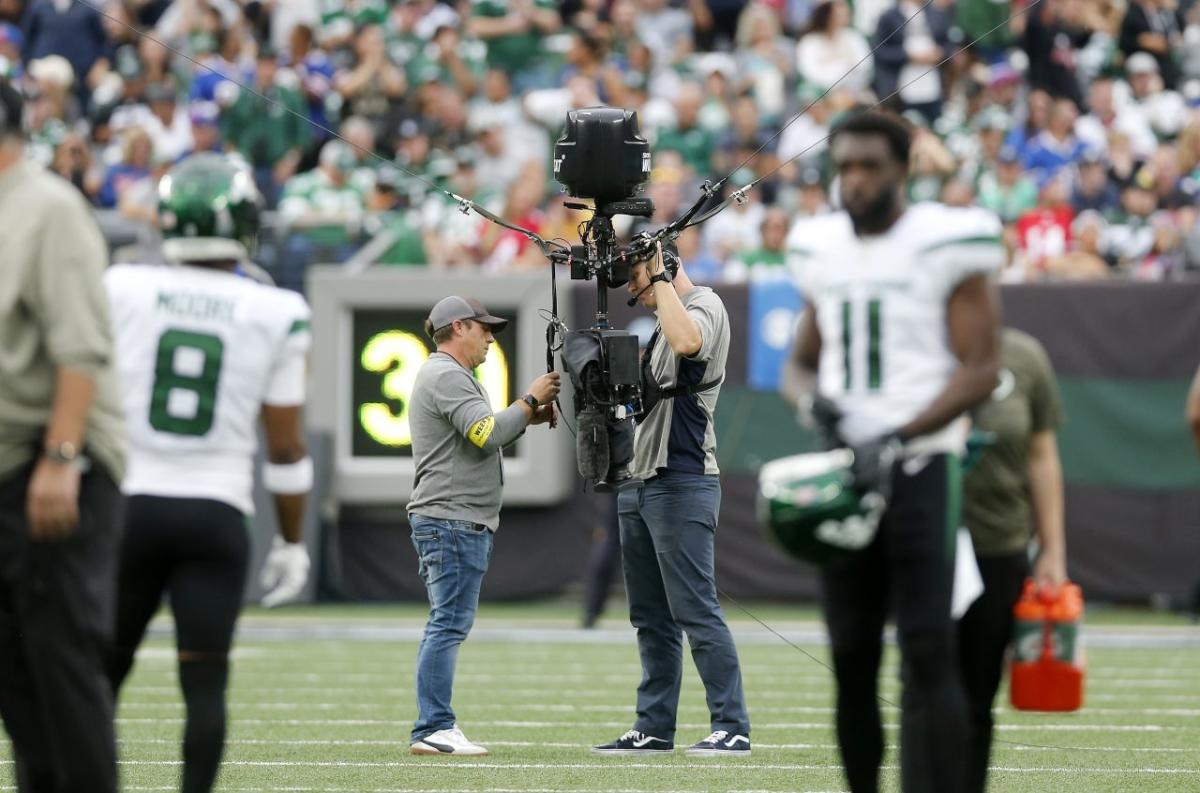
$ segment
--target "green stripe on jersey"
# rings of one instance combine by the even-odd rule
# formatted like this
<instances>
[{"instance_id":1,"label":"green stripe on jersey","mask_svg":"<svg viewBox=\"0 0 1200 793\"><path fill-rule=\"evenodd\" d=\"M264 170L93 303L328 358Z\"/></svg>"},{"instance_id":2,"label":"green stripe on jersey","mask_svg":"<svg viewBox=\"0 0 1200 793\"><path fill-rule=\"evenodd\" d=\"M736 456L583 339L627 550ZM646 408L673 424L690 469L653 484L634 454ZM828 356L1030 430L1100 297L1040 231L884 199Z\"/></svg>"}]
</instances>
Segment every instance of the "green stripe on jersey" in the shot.
<instances>
[{"instance_id":1,"label":"green stripe on jersey","mask_svg":"<svg viewBox=\"0 0 1200 793\"><path fill-rule=\"evenodd\" d=\"M928 246L922 249L919 253L928 253L932 251L947 247L961 245L994 245L998 246L1002 243L1000 236L982 235L968 237L956 238L941 241Z\"/></svg>"},{"instance_id":2,"label":"green stripe on jersey","mask_svg":"<svg viewBox=\"0 0 1200 793\"><path fill-rule=\"evenodd\" d=\"M310 331L310 321L306 319L298 319L293 322L288 331L288 335L304 331Z\"/></svg>"}]
</instances>

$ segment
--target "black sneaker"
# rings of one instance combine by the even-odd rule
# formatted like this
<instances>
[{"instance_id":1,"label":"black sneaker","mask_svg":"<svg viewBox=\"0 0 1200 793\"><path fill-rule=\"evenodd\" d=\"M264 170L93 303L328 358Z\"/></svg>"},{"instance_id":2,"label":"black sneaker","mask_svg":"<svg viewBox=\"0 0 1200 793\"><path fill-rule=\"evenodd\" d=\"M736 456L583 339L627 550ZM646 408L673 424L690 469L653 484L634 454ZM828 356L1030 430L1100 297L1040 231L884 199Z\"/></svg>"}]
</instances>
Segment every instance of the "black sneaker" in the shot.
<instances>
[{"instance_id":1,"label":"black sneaker","mask_svg":"<svg viewBox=\"0 0 1200 793\"><path fill-rule=\"evenodd\" d=\"M653 755L673 753L674 749L673 741L653 737L636 730L630 730L613 742L592 747L592 753L606 755Z\"/></svg>"},{"instance_id":2,"label":"black sneaker","mask_svg":"<svg viewBox=\"0 0 1200 793\"><path fill-rule=\"evenodd\" d=\"M751 752L751 745L747 736L734 734L724 730L716 730L706 738L688 748L685 753L688 756L749 756Z\"/></svg>"}]
</instances>

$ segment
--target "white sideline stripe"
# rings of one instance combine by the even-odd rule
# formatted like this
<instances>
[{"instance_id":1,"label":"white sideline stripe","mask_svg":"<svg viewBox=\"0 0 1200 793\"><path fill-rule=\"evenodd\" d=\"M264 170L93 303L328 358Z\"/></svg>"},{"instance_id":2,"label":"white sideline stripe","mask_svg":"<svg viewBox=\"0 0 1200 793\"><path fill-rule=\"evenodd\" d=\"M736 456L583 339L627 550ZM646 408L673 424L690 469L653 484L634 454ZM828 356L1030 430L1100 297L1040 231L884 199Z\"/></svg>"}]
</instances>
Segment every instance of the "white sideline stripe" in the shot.
<instances>
[{"instance_id":1,"label":"white sideline stripe","mask_svg":"<svg viewBox=\"0 0 1200 793\"><path fill-rule=\"evenodd\" d=\"M1151 699L1167 699L1171 702L1200 702L1200 693L1158 693L1146 692L1104 693L1094 690L1097 686L1090 682L1087 686L1087 702L1125 702L1131 699L1141 702ZM378 702L381 697L401 697L413 695L413 686L323 686L319 688L321 695L370 697L372 702ZM503 695L521 700L522 707L533 697L541 697L551 693L557 696L559 692L542 689L511 689L507 687L502 691L495 691L489 687L455 685L455 693L485 692L493 696ZM265 686L239 685L235 683L233 687L234 696L239 698L254 695L284 696L311 692L305 686ZM830 688L813 691L780 691L755 689L754 699L822 699L833 702L834 690ZM139 685L133 687L122 702L138 702L138 695L158 695L180 698L179 685ZM605 699L612 697L612 691L603 689L571 691L571 697ZM899 692L883 685L881 692L883 696L898 696Z\"/></svg>"},{"instance_id":2,"label":"white sideline stripe","mask_svg":"<svg viewBox=\"0 0 1200 793\"><path fill-rule=\"evenodd\" d=\"M998 724L995 729L1002 731L1036 732L1040 731L1121 732L1152 732L1185 731L1200 729L1200 725L1121 725L1052 723L1048 724ZM383 726L409 728L412 720L377 719L247 719L234 717L234 723L247 725L326 726ZM545 728L628 729L628 721L607 722L471 720L470 727ZM831 729L831 722L819 722L754 723L754 729ZM116 720L122 724L182 724L182 718L122 718ZM680 729L709 730L711 725L707 722L678 723ZM900 726L895 723L885 723L884 728L895 730Z\"/></svg>"},{"instance_id":3,"label":"white sideline stripe","mask_svg":"<svg viewBox=\"0 0 1200 793\"><path fill-rule=\"evenodd\" d=\"M540 770L563 769L576 770L599 769L698 769L744 773L749 767L758 770L829 770L842 769L839 763L773 764L750 763L748 757L746 762L706 763L619 762L615 763L511 763L450 760L396 761L225 760L222 765L244 767L393 768L436 768L440 771L448 769L501 769ZM1033 767L1014 767L992 766L989 771L1004 773L1053 773L1129 775L1134 774L1197 774L1196 768L1141 768L1137 769L1051 766ZM180 766L181 760L118 760L119 765L136 766ZM898 765L882 765L886 770L900 770ZM13 760L0 760L0 765L12 765Z\"/></svg>"},{"instance_id":4,"label":"white sideline stripe","mask_svg":"<svg viewBox=\"0 0 1200 793\"><path fill-rule=\"evenodd\" d=\"M293 688L306 684L332 682L340 689L353 690L369 687L405 690L404 686L398 684L410 678L413 670L407 667L399 667L392 672L360 673L287 673L247 669L245 665L235 664L235 687L258 688L261 681L264 688ZM573 683L587 692L602 684L623 686L636 685L641 675L640 671L632 670L627 673L607 672L603 674L565 673L549 670L543 673L530 673L527 668L510 674L493 672L482 673L458 672L455 683L469 687L493 687L500 683L507 689L536 689L551 675L557 680ZM1200 684L1200 674L1189 677L1098 676L1090 668L1085 674L1087 690L1120 692L1130 689L1183 689L1182 694L1192 693ZM814 665L812 673L787 677L742 673L749 686L769 691L785 692L799 688L817 686L832 686L834 674ZM148 685L164 687L176 680L175 672L173 668L161 672L147 671ZM892 687L898 686L896 674L881 673L879 682Z\"/></svg>"},{"instance_id":5,"label":"white sideline stripe","mask_svg":"<svg viewBox=\"0 0 1200 793\"><path fill-rule=\"evenodd\" d=\"M518 706L510 703L477 703L470 706L473 711L503 710L508 711L518 708L522 710L569 713L574 712L621 713L630 711L628 705L573 704L551 703L522 703ZM376 710L390 706L382 703L290 702L238 701L230 705L231 710L253 709L276 710ZM1119 714L1191 717L1200 716L1200 708L1127 708L1086 706L1084 714ZM836 708L830 706L775 706L768 705L754 707L757 713L833 714ZM142 709L178 709L183 706L181 702L148 702L147 701L122 701L122 707ZM881 710L897 710L895 705L881 703Z\"/></svg>"},{"instance_id":6,"label":"white sideline stripe","mask_svg":"<svg viewBox=\"0 0 1200 793\"><path fill-rule=\"evenodd\" d=\"M239 745L356 746L387 746L403 748L404 744L402 740L281 739L247 739L229 738L228 743L232 748ZM992 748L1016 751L1080 751L1115 753L1182 753L1195 754L1197 750L1193 748L1088 746L1084 747L1066 747L998 744ZM585 742L557 742L484 740L483 743L490 747L577 749L586 749L591 745ZM755 741L753 745L754 750L782 751L787 750L835 750L839 747L833 743L764 743ZM125 745L180 745L180 739L153 738L149 739L119 739L118 743ZM898 744L890 744L885 747L894 752L900 748Z\"/></svg>"},{"instance_id":7,"label":"white sideline stripe","mask_svg":"<svg viewBox=\"0 0 1200 793\"><path fill-rule=\"evenodd\" d=\"M325 786L317 787L301 787L290 786L268 788L275 793L463 793L460 788L338 788ZM568 788L472 788L473 793L562 793ZM572 793L646 793L645 788L631 789L580 789L571 787ZM161 793L176 793L178 787L155 787L125 786L123 790L144 792L155 791ZM252 788L223 786L219 789L228 793L263 793L263 788L259 787ZM707 790L662 790L655 793L712 793ZM774 791L730 789L727 793L774 793ZM793 793L845 793L845 791L796 791ZM15 790L15 788L0 787L2 791Z\"/></svg>"}]
</instances>

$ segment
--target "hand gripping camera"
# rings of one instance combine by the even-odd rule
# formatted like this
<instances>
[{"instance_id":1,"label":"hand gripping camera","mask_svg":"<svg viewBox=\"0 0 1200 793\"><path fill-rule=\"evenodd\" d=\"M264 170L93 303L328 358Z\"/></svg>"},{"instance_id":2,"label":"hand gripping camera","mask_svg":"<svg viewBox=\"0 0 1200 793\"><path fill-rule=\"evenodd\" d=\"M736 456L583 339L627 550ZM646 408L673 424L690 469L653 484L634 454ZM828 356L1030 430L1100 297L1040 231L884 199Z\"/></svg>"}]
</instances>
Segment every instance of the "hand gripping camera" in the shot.
<instances>
[{"instance_id":1,"label":"hand gripping camera","mask_svg":"<svg viewBox=\"0 0 1200 793\"><path fill-rule=\"evenodd\" d=\"M587 108L568 112L565 129L554 149L554 175L572 197L592 199L595 206L569 202L570 208L594 210L594 215L585 223L580 246L573 246L569 258L572 280L597 280L597 309L592 327L565 333L562 358L575 389L575 409L577 420L577 459L580 476L595 483L597 491L617 489L632 482L627 468L633 457L634 416L641 410L640 366L637 338L632 333L611 328L608 319L607 290L626 284L633 260L647 251L619 250L612 224L613 215L649 216L654 212L651 200L635 195L650 175L650 146L639 132L636 112L613 108Z\"/></svg>"}]
</instances>

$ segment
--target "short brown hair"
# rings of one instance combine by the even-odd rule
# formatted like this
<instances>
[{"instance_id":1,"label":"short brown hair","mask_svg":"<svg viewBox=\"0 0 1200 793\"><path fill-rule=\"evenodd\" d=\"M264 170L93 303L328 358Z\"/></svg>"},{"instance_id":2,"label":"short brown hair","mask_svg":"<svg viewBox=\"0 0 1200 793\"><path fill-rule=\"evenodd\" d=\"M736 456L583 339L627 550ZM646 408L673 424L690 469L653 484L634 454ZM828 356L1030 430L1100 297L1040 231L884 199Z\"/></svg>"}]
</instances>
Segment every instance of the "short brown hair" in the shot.
<instances>
[{"instance_id":1,"label":"short brown hair","mask_svg":"<svg viewBox=\"0 0 1200 793\"><path fill-rule=\"evenodd\" d=\"M453 336L454 327L453 322L438 329L432 330L430 320L425 320L425 328L428 335L430 335L435 344L440 345L449 341ZM467 319L461 320L465 327L469 327L473 320Z\"/></svg>"}]
</instances>

